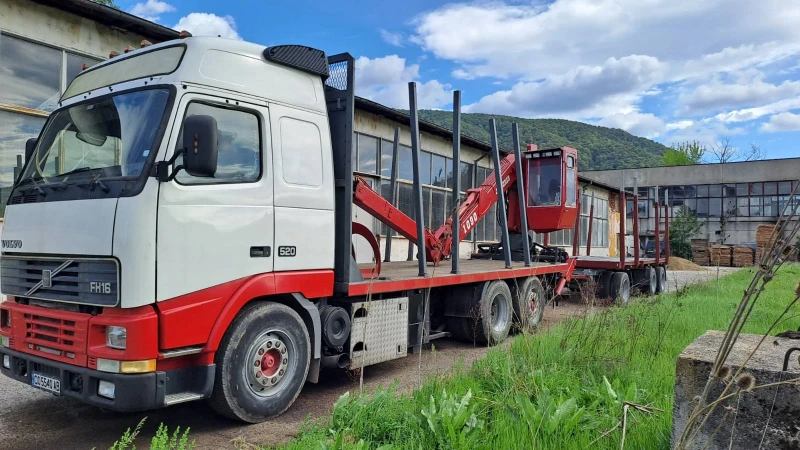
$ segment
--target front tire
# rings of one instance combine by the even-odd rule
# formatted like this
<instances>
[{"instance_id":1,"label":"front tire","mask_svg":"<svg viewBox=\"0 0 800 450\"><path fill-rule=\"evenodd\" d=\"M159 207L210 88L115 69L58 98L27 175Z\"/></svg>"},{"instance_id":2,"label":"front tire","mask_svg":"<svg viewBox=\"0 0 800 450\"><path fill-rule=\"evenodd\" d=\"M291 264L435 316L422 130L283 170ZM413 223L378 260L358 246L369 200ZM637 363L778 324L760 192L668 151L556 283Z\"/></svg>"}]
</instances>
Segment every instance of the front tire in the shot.
<instances>
[{"instance_id":1,"label":"front tire","mask_svg":"<svg viewBox=\"0 0 800 450\"><path fill-rule=\"evenodd\" d=\"M215 386L209 403L217 413L235 420L250 423L258 423L275 417L283 413L292 405L304 385L310 365L310 341L309 334L300 316L286 305L268 302L257 302L245 306L225 334L215 357L216 367Z\"/></svg>"}]
</instances>

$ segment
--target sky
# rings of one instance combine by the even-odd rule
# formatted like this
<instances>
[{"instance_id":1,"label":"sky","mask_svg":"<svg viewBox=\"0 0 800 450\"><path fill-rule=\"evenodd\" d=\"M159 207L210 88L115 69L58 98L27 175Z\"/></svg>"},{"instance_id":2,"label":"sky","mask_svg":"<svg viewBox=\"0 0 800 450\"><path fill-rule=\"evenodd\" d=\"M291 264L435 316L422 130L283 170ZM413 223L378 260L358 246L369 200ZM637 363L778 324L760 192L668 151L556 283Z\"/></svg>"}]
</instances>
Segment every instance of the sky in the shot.
<instances>
[{"instance_id":1,"label":"sky","mask_svg":"<svg viewBox=\"0 0 800 450\"><path fill-rule=\"evenodd\" d=\"M452 91L461 90L463 111L537 118L560 118L616 128L669 145L695 140L710 148L727 138L732 145L743 150L756 144L768 158L800 157L800 25L800 3L790 0L567 0L445 2L440 0L345 0L336 2L303 0L143 0L115 0L121 9L178 30L186 29L196 35L215 35L267 45L298 44L320 48L330 55L347 51L356 58L356 94L393 107L408 108L408 82L417 81L420 108L452 109Z\"/></svg>"}]
</instances>

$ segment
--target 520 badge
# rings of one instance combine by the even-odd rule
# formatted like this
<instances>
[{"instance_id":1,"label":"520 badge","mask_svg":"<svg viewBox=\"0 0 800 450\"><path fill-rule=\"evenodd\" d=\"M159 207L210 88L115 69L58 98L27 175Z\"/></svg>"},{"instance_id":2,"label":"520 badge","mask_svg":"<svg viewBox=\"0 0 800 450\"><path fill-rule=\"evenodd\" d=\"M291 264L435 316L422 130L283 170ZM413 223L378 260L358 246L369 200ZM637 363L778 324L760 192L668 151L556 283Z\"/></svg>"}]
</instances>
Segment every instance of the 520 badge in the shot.
<instances>
[{"instance_id":1,"label":"520 badge","mask_svg":"<svg viewBox=\"0 0 800 450\"><path fill-rule=\"evenodd\" d=\"M278 256L281 257L295 257L296 255L296 247L294 246L279 246L278 249Z\"/></svg>"}]
</instances>

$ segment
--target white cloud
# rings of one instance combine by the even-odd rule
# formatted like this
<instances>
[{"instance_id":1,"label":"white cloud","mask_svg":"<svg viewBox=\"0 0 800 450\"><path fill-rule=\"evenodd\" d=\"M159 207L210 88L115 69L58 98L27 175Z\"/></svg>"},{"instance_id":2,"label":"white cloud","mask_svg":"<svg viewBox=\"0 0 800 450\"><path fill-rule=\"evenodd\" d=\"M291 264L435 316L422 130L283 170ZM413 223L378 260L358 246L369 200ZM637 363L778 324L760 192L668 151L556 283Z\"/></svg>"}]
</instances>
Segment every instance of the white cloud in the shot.
<instances>
[{"instance_id":1,"label":"white cloud","mask_svg":"<svg viewBox=\"0 0 800 450\"><path fill-rule=\"evenodd\" d=\"M582 66L572 69L561 75L556 75L539 82L529 81L518 82L509 90L499 91L481 98L478 102L465 107L466 112L483 112L524 116L559 115L590 117L601 117L616 113L626 113L634 110L625 106L635 100L637 93L642 92L662 70L662 66L658 60L649 56L631 55L620 59L609 58L601 66Z\"/></svg>"},{"instance_id":2,"label":"white cloud","mask_svg":"<svg viewBox=\"0 0 800 450\"><path fill-rule=\"evenodd\" d=\"M774 102L800 94L800 81L785 81L780 84L771 84L757 79L746 81L742 83L727 83L713 82L699 86L691 92L683 94L679 97L679 101L685 106L683 113L694 113L711 112L743 106L762 105Z\"/></svg>"},{"instance_id":3,"label":"white cloud","mask_svg":"<svg viewBox=\"0 0 800 450\"><path fill-rule=\"evenodd\" d=\"M128 11L134 15L139 16L149 21L158 22L161 14L177 11L175 7L165 2L158 0L148 0L145 2L136 4Z\"/></svg>"},{"instance_id":4,"label":"white cloud","mask_svg":"<svg viewBox=\"0 0 800 450\"><path fill-rule=\"evenodd\" d=\"M356 94L391 107L407 109L409 105L408 82L417 81L417 92L418 106L422 109L440 108L450 102L452 94L451 87L436 80L432 80L425 82L418 81L419 75L419 65L415 64L407 65L405 59L395 55L390 55L378 58L359 57L356 61Z\"/></svg>"},{"instance_id":5,"label":"white cloud","mask_svg":"<svg viewBox=\"0 0 800 450\"><path fill-rule=\"evenodd\" d=\"M403 47L404 38L401 33L390 32L381 28L379 31L382 39L387 43L391 45L399 47Z\"/></svg>"},{"instance_id":6,"label":"white cloud","mask_svg":"<svg viewBox=\"0 0 800 450\"><path fill-rule=\"evenodd\" d=\"M236 30L236 23L232 16L227 16L221 17L214 14L195 12L181 18L176 25L171 28L178 30L186 30L196 36L220 36L226 38L242 40Z\"/></svg>"},{"instance_id":7,"label":"white cloud","mask_svg":"<svg viewBox=\"0 0 800 450\"><path fill-rule=\"evenodd\" d=\"M616 125L643 135L690 136L712 137L713 133L741 132L738 128L729 129L726 125L800 108L800 81L776 82L773 75L796 63L800 50L800 8L787 7L785 0L708 0L700 2L661 0L555 0L550 2L507 0L477 0L472 2L452 3L418 15L412 23L414 30L409 39L437 58L454 63L451 74L455 79L478 79L503 80L507 88L491 93L464 108L469 111L532 116L560 117ZM642 111L645 97L648 105L658 105L659 117Z\"/></svg>"},{"instance_id":8,"label":"white cloud","mask_svg":"<svg viewBox=\"0 0 800 450\"><path fill-rule=\"evenodd\" d=\"M694 121L690 120L684 120L680 121L668 123L665 125L666 130L682 130L691 127L694 123Z\"/></svg>"},{"instance_id":9,"label":"white cloud","mask_svg":"<svg viewBox=\"0 0 800 450\"><path fill-rule=\"evenodd\" d=\"M599 121L597 124L603 126L622 129L632 134L648 138L654 138L659 136L666 128L665 124L663 120L650 113L628 112L630 113L616 113L608 116Z\"/></svg>"},{"instance_id":10,"label":"white cloud","mask_svg":"<svg viewBox=\"0 0 800 450\"><path fill-rule=\"evenodd\" d=\"M761 130L765 132L797 131L800 131L800 114L796 114L788 112L785 112L771 116L769 122L765 123L761 126Z\"/></svg>"}]
</instances>

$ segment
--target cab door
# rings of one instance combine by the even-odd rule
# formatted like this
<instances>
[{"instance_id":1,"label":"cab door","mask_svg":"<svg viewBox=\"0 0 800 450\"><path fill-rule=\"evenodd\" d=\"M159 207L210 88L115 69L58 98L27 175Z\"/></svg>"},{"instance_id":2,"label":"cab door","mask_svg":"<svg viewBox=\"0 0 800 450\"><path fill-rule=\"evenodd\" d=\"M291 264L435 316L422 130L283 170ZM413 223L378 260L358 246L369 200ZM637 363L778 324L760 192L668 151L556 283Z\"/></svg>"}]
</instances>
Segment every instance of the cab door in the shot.
<instances>
[{"instance_id":1,"label":"cab door","mask_svg":"<svg viewBox=\"0 0 800 450\"><path fill-rule=\"evenodd\" d=\"M194 94L186 94L181 99L178 117L170 136L166 158L170 158L175 149L182 148L182 124L186 117L193 115L208 115L216 119L218 131L218 166L214 178L198 178L180 170L172 181L160 183L157 230L157 301L163 301L273 270L274 214L269 111L267 107L248 103L239 98ZM183 160L179 157L173 167L179 166Z\"/></svg>"}]
</instances>

